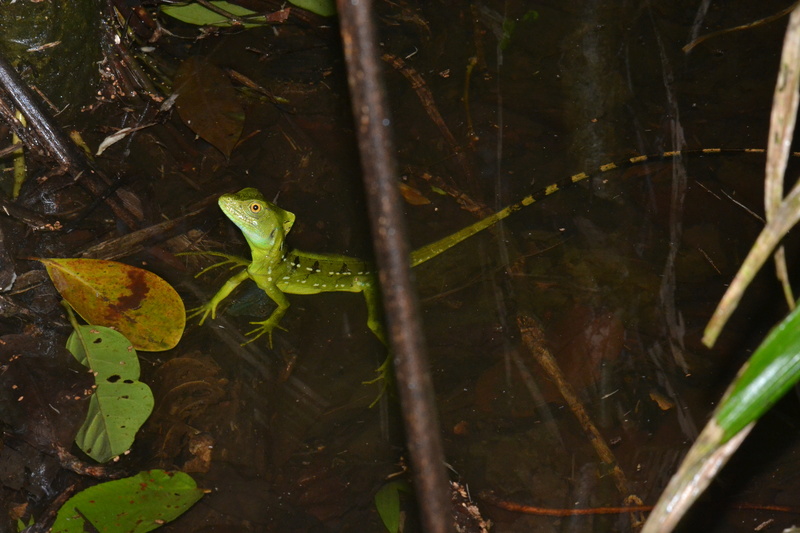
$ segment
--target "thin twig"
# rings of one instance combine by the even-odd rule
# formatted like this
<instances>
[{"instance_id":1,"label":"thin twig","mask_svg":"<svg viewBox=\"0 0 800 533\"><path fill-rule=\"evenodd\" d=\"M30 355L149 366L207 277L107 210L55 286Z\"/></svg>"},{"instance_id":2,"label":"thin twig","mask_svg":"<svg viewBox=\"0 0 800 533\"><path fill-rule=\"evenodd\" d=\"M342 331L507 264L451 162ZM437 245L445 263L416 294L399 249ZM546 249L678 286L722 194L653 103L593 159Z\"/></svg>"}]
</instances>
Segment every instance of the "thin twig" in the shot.
<instances>
[{"instance_id":1,"label":"thin twig","mask_svg":"<svg viewBox=\"0 0 800 533\"><path fill-rule=\"evenodd\" d=\"M358 141L373 234L381 288L386 313L398 392L403 410L403 416L423 529L430 533L443 533L451 530L449 487L444 468L444 457L432 383L425 354L418 302L412 284L409 261L410 254L397 179L396 165L385 88L380 73L377 39L371 0L358 1L338 0L341 32L355 122L358 126Z\"/></svg>"},{"instance_id":2,"label":"thin twig","mask_svg":"<svg viewBox=\"0 0 800 533\"><path fill-rule=\"evenodd\" d=\"M683 52L687 53L689 52L698 45L709 39L715 38L728 33L749 29L760 25L767 24L779 19L788 14L800 4L800 0L798 0L790 6L770 16L742 25L717 31L699 37L682 48Z\"/></svg>"},{"instance_id":3,"label":"thin twig","mask_svg":"<svg viewBox=\"0 0 800 533\"><path fill-rule=\"evenodd\" d=\"M552 353L546 347L546 341L542 330L538 322L531 317L519 313L517 318L518 326L524 343L539 364L553 381L572 412L579 422L599 457L609 467L617 489L624 498L635 505L641 505L642 501L637 495L632 494L625 473L620 467L613 453L600 432L592 421L574 390L565 377ZM641 522L642 518L631 515L634 524Z\"/></svg>"}]
</instances>

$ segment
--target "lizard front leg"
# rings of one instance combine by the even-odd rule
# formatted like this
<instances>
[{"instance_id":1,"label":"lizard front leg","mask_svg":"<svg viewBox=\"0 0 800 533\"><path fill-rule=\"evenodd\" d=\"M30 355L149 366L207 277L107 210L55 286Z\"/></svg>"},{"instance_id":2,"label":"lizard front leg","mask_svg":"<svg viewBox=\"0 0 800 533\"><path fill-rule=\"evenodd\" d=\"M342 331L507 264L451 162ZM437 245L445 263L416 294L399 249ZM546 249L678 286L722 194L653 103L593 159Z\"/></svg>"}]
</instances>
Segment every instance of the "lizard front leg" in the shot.
<instances>
[{"instance_id":1,"label":"lizard front leg","mask_svg":"<svg viewBox=\"0 0 800 533\"><path fill-rule=\"evenodd\" d=\"M203 269L194 276L198 278L212 269L220 267L229 264L231 270L238 267L247 267L251 264L251 260L241 257L214 251L204 251L202 252L183 252L175 254L179 256L190 255L205 255L223 258L223 261L215 263Z\"/></svg>"},{"instance_id":2,"label":"lizard front leg","mask_svg":"<svg viewBox=\"0 0 800 533\"><path fill-rule=\"evenodd\" d=\"M248 336L255 334L247 343L252 342L265 334L269 335L269 345L272 349L272 333L275 328L286 330L278 324L290 306L289 300L274 282L262 282L258 283L259 287L274 301L277 307L265 321L255 321L250 323L259 326L246 334Z\"/></svg>"},{"instance_id":3,"label":"lizard front leg","mask_svg":"<svg viewBox=\"0 0 800 533\"><path fill-rule=\"evenodd\" d=\"M226 282L212 298L204 305L190 310L187 319L202 315L199 324L202 325L210 313L212 319L216 318L216 310L218 305L234 290L245 280L250 276L246 269L229 278Z\"/></svg>"}]
</instances>

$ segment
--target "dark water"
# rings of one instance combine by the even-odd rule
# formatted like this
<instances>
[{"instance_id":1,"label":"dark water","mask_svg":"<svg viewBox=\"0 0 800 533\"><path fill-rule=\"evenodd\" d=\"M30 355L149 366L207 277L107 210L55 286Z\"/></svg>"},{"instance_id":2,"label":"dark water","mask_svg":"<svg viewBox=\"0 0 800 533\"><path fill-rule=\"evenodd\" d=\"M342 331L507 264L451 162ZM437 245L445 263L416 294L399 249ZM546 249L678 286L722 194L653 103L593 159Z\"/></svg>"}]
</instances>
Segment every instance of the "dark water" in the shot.
<instances>
[{"instance_id":1,"label":"dark water","mask_svg":"<svg viewBox=\"0 0 800 533\"><path fill-rule=\"evenodd\" d=\"M725 194L760 212L761 158L690 159L602 175L586 187L558 195L521 213L494 234L476 238L418 270L449 461L474 491L490 488L513 501L553 507L604 506L621 498L563 401L515 336L515 312L531 313L542 321L551 349L615 453L634 493L647 502L654 501L739 364L784 310L767 278L753 290L714 351L698 343L706 321L761 225ZM430 44L410 59L427 78L443 114L454 129L466 129L461 93L464 49L480 58L471 82L470 112L477 140L473 143L474 188L498 208L533 187L637 153L656 153L680 147L764 145L782 30L781 23L719 37L684 55L679 49L697 35L758 18L783 6L712 6L702 18L696 5L550 3L473 5L474 27L457 25L451 12L424 11L430 22L445 29L431 31ZM782 405L789 415L774 414L714 488L700 508L687 530L747 530L770 518L788 526L794 518L726 510L726 503L790 502L793 489L778 472L792 464L795 404L791 398ZM433 171L454 179L461 174L454 160L436 161L424 140L438 138L435 129L411 111L416 103L402 83L395 90L401 132L417 131L410 139L400 134L401 161L422 157ZM629 530L629 517L561 519L523 517L486 508L498 531L593 531ZM508 16L518 21L505 49L497 49L497 35ZM412 221L425 208L409 209ZM419 229L421 244L431 230ZM532 8L539 17L523 20ZM415 50L410 43L392 50ZM450 67L450 78L436 75Z\"/></svg>"},{"instance_id":2,"label":"dark water","mask_svg":"<svg viewBox=\"0 0 800 533\"><path fill-rule=\"evenodd\" d=\"M621 506L628 494L621 494L556 388L523 345L515 322L518 314L536 317L564 374L615 455L633 494L653 505L733 375L767 331L786 311L768 266L713 351L699 344L704 325L763 224L741 206L761 214L764 159L758 155L719 155L660 162L604 173L532 206L416 269L427 342L449 465L474 496L483 490L517 503L556 508ZM422 78L452 138L433 122L407 77L386 64L403 183L430 202L406 207L415 248L477 220L441 189L464 195L493 210L565 177L633 156L679 149L764 147L785 20L712 38L687 54L680 49L695 37L769 16L787 2L511 2L379 4L383 51L401 59ZM363 298L348 293L293 297L272 351L263 339L241 348L241 332L270 311L241 294L222 321L188 329L184 344L162 357L144 357L143 372L153 380L162 411L145 429L130 467L188 467L191 439L211 437L214 457L194 474L199 484L214 491L170 529L174 531L381 531L372 497L389 476L402 470L403 440L395 398L369 409L379 387L367 384L386 353L366 327ZM125 164L139 176L160 175L162 181L138 180L130 185L148 199L151 209L175 216L204 196L253 185L297 215L291 244L304 250L366 256L370 248L343 72L335 31L298 26L242 32L173 46L169 54L202 54L218 65L238 70L286 101L280 106L247 99L244 139L227 159L172 120L170 130L133 141ZM792 396L766 417L684 526L685 531L749 531L768 519L773 532L792 524L795 516L736 508L736 504L791 505L797 493L797 404ZM504 511L478 500L483 515L495 523L494 531L632 531L628 515L561 518L529 516ZM246 248L237 231L215 212L193 228L208 232L206 247L244 254ZM186 286L200 266L192 262L186 274L161 268L193 307L199 297ZM210 276L193 283L207 299L225 276ZM469 62L469 98L464 98Z\"/></svg>"}]
</instances>

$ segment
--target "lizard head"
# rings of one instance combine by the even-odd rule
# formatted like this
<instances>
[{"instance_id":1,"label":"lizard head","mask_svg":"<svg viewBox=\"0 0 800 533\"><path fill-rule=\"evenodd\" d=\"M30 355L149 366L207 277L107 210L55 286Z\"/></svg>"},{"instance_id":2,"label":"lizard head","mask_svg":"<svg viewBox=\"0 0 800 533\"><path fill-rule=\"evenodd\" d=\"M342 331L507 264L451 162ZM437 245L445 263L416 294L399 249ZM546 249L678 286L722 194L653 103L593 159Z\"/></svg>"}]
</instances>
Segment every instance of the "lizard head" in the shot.
<instances>
[{"instance_id":1,"label":"lizard head","mask_svg":"<svg viewBox=\"0 0 800 533\"><path fill-rule=\"evenodd\" d=\"M251 248L271 248L277 244L282 247L285 236L291 228L295 220L295 215L267 201L256 188L246 188L236 193L225 194L220 197L218 201L220 207L227 217L239 227Z\"/></svg>"}]
</instances>

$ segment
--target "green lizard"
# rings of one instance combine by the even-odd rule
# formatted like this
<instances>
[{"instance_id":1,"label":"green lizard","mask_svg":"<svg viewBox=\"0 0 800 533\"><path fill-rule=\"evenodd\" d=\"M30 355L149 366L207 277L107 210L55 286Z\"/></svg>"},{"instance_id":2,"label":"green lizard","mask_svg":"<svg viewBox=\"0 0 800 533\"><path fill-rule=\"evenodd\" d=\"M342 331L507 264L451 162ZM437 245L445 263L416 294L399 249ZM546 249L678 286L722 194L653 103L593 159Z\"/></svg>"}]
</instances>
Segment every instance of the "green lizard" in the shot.
<instances>
[{"instance_id":1,"label":"green lizard","mask_svg":"<svg viewBox=\"0 0 800 533\"><path fill-rule=\"evenodd\" d=\"M212 268L226 264L247 267L229 279L209 302L190 313L189 317L201 315L200 324L210 315L215 318L218 305L242 282L250 278L273 300L277 307L266 320L250 323L258 327L246 334L255 336L249 342L267 334L271 347L274 328L283 329L279 324L291 304L285 294L313 294L336 291L363 293L368 311L367 326L385 345L385 337L382 326L377 281L371 263L360 259L342 255L308 253L287 247L285 239L295 220L295 215L267 201L259 191L253 188L246 188L234 194L223 194L218 203L226 216L240 228L250 248L252 260L215 252L204 253L224 258L221 262L201 271L198 276ZM414 267L438 255L475 234L497 223L513 213L566 187L595 175L656 160L673 159L683 154L764 153L764 149L704 149L702 150L665 152L657 155L633 157L621 162L602 165L593 172L576 174L542 189L505 208L450 235L412 252L409 263Z\"/></svg>"},{"instance_id":2,"label":"green lizard","mask_svg":"<svg viewBox=\"0 0 800 533\"><path fill-rule=\"evenodd\" d=\"M266 320L250 323L258 326L246 335L254 335L251 341L268 334L271 347L274 328L284 329L278 324L290 306L286 294L316 294L322 292L363 292L368 312L367 325L381 342L385 341L380 312L377 280L371 263L361 259L335 254L320 254L288 249L285 239L295 220L295 215L267 201L257 189L247 188L233 194L223 194L218 203L224 214L240 228L250 248L252 260L215 252L207 253L226 259L200 272L226 264L247 267L228 280L208 303L190 312L189 317L201 315L200 324L210 315L214 319L218 305L245 280L251 278L273 301L277 307ZM439 254L478 232L493 225L515 211L537 200L532 194L523 200L475 223L454 234L412 252L411 267L415 266ZM555 192L552 185L545 194Z\"/></svg>"},{"instance_id":3,"label":"green lizard","mask_svg":"<svg viewBox=\"0 0 800 533\"><path fill-rule=\"evenodd\" d=\"M251 341L265 334L269 335L270 348L272 344L272 333L275 328L284 329L278 324L290 306L286 294L313 294L332 291L363 292L367 303L368 311L368 326L381 341L385 342L380 316L376 279L367 261L342 255L308 253L286 247L285 238L295 221L295 215L265 200L262 194L254 188L246 188L234 194L224 194L219 199L219 205L223 212L239 227L250 247L252 260L214 252L210 255L224 257L225 261L215 264L211 268L230 263L234 266L247 266L244 270L231 277L208 303L192 312L189 317L202 314L200 325L210 315L215 318L217 306L240 284L250 277L273 301L278 306L266 320L250 323L258 326L246 335L255 335Z\"/></svg>"}]
</instances>

